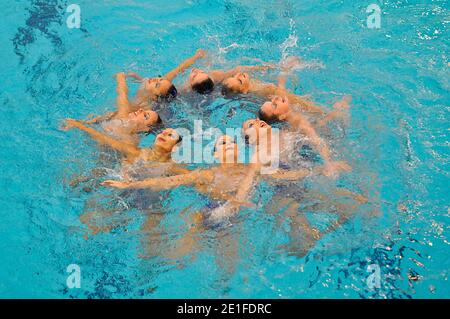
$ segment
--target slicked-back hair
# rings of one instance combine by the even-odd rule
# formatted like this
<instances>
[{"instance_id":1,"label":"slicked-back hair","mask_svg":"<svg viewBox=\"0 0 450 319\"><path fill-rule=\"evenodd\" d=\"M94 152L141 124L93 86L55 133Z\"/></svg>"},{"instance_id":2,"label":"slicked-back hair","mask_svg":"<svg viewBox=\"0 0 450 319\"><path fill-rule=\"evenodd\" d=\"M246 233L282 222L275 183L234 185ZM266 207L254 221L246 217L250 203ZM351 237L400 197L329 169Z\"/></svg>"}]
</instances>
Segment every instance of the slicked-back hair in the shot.
<instances>
[{"instance_id":1,"label":"slicked-back hair","mask_svg":"<svg viewBox=\"0 0 450 319\"><path fill-rule=\"evenodd\" d=\"M148 131L145 132L146 137L147 136L151 134L156 128L161 127L162 127L163 123L163 122L159 114L157 113L158 118L157 119L156 123L153 125L149 125L148 127Z\"/></svg>"},{"instance_id":2,"label":"slicked-back hair","mask_svg":"<svg viewBox=\"0 0 450 319\"><path fill-rule=\"evenodd\" d=\"M227 85L225 84L223 84L221 92L224 97L226 98L230 98L234 96L238 93Z\"/></svg>"},{"instance_id":3,"label":"slicked-back hair","mask_svg":"<svg viewBox=\"0 0 450 319\"><path fill-rule=\"evenodd\" d=\"M205 80L192 86L192 89L197 92L201 94L206 94L212 92L214 88L214 82L212 81L213 80L209 78Z\"/></svg>"},{"instance_id":4,"label":"slicked-back hair","mask_svg":"<svg viewBox=\"0 0 450 319\"><path fill-rule=\"evenodd\" d=\"M270 125L271 124L278 122L278 120L276 116L275 115L269 116L266 114L260 109L258 112L258 116L260 120L262 120L268 124Z\"/></svg>"},{"instance_id":5,"label":"slicked-back hair","mask_svg":"<svg viewBox=\"0 0 450 319\"><path fill-rule=\"evenodd\" d=\"M178 94L176 87L172 84L169 88L166 94L160 95L157 97L161 100L169 102L177 97L177 92Z\"/></svg>"}]
</instances>

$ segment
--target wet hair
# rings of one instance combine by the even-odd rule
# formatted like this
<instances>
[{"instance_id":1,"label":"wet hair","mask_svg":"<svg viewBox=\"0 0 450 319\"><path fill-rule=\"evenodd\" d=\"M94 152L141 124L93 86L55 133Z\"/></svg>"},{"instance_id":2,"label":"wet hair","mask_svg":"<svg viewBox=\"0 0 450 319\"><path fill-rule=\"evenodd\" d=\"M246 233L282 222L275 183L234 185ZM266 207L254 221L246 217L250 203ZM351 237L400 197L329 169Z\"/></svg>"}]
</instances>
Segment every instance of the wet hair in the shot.
<instances>
[{"instance_id":1,"label":"wet hair","mask_svg":"<svg viewBox=\"0 0 450 319\"><path fill-rule=\"evenodd\" d=\"M260 109L258 112L258 115L259 119L265 122L270 125L278 121L277 117L275 115L269 116Z\"/></svg>"},{"instance_id":2,"label":"wet hair","mask_svg":"<svg viewBox=\"0 0 450 319\"><path fill-rule=\"evenodd\" d=\"M163 94L158 96L158 98L164 101L165 101L169 102L177 97L177 93L178 93L176 88L172 83L167 92L168 93Z\"/></svg>"},{"instance_id":3,"label":"wet hair","mask_svg":"<svg viewBox=\"0 0 450 319\"><path fill-rule=\"evenodd\" d=\"M223 84L221 92L224 97L226 98L230 98L237 94L239 92L237 92L228 86L229 85Z\"/></svg>"},{"instance_id":4,"label":"wet hair","mask_svg":"<svg viewBox=\"0 0 450 319\"><path fill-rule=\"evenodd\" d=\"M192 86L192 89L197 92L201 94L206 94L212 92L214 88L214 82L209 78L205 80Z\"/></svg>"},{"instance_id":5,"label":"wet hair","mask_svg":"<svg viewBox=\"0 0 450 319\"><path fill-rule=\"evenodd\" d=\"M148 127L148 131L145 132L146 137L147 136L151 134L155 129L156 128L161 127L163 124L163 122L159 114L157 113L158 118L157 119L156 123L153 125L149 125Z\"/></svg>"}]
</instances>

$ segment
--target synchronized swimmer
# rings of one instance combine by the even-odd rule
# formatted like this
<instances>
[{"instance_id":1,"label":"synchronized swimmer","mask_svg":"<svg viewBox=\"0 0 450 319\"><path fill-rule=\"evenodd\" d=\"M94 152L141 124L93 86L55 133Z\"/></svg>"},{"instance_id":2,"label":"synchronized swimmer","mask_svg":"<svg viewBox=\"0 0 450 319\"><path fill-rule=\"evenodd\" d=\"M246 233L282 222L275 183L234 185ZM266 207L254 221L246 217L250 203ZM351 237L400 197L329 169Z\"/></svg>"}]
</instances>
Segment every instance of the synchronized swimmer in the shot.
<instances>
[{"instance_id":1,"label":"synchronized swimmer","mask_svg":"<svg viewBox=\"0 0 450 319\"><path fill-rule=\"evenodd\" d=\"M182 90L178 91L173 83L174 79L206 55L205 50L198 50L196 54L162 77L145 78L133 72L116 74L117 88L116 111L83 121L67 119L64 124L65 129L78 129L86 133L97 142L122 154L121 175L125 180L105 180L103 186L124 189L142 189L154 192L168 190L182 186L193 186L197 192L209 197L209 204L202 210L191 215L191 226L185 236L179 240L177 257L190 252L193 242L198 241L202 229L215 229L238 214L241 206L255 206L251 201L252 192L261 180L275 185L276 195L289 198L282 186L276 186L277 183L296 182L313 175L317 176L336 177L341 173L350 171L351 167L346 162L334 160L329 146L316 130L345 113L351 98L347 97L335 104L332 111L326 112L324 108L305 98L290 92L286 87L286 76L281 74L277 84L267 83L253 77L250 73L278 68L271 64L256 66L239 66L229 70L215 70L207 71L197 68L192 69ZM237 95L253 95L267 100L260 108L258 118L251 118L242 123L242 137L253 150L251 163L239 163L238 156L242 151L232 136L222 135L216 140L213 154L220 165L200 169L190 170L172 160L172 153L180 144L182 138L175 128L165 128L158 134L152 147L140 148L141 135L153 132L164 124L153 106L159 102L169 103L179 95L189 91L204 95L213 92L217 86L225 99ZM309 144L322 159L322 164L307 168L300 168L290 161L290 156L295 153L299 139ZM303 233L313 242L325 234L313 229L305 219L295 213L302 198L291 198L286 216L300 223ZM141 178L128 174L139 163L156 167L165 165L158 174ZM136 96L130 100L128 95L127 77L140 83ZM272 122L287 122L290 129L282 128L274 146ZM365 202L364 196L340 189L335 192L352 198L360 204ZM272 167L277 161L278 167L261 174L263 168ZM346 220L342 214L334 228ZM310 123L310 116L315 120ZM97 125L100 129L92 128Z\"/></svg>"}]
</instances>

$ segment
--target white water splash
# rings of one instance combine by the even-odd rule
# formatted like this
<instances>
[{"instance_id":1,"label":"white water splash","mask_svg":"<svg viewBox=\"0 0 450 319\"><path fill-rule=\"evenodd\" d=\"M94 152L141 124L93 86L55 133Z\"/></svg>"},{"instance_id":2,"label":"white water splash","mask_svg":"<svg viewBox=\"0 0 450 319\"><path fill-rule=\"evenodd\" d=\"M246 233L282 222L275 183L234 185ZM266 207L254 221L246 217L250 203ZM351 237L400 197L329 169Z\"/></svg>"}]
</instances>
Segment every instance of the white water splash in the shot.
<instances>
[{"instance_id":1,"label":"white water splash","mask_svg":"<svg viewBox=\"0 0 450 319\"><path fill-rule=\"evenodd\" d=\"M290 48L294 48L298 47L298 37L297 35L295 22L292 18L289 21L290 26L290 30L288 38L280 45L281 53L281 60L280 62L285 60L290 54Z\"/></svg>"},{"instance_id":2,"label":"white water splash","mask_svg":"<svg viewBox=\"0 0 450 319\"><path fill-rule=\"evenodd\" d=\"M281 45L280 43L281 55L281 59L279 65L283 68L285 73L290 73L294 71L306 69L320 69L324 68L323 62L317 61L304 61L299 57L294 55L294 49L298 47L298 39L296 27L294 19L290 19L289 22L290 26L289 31L290 29L289 35Z\"/></svg>"}]
</instances>

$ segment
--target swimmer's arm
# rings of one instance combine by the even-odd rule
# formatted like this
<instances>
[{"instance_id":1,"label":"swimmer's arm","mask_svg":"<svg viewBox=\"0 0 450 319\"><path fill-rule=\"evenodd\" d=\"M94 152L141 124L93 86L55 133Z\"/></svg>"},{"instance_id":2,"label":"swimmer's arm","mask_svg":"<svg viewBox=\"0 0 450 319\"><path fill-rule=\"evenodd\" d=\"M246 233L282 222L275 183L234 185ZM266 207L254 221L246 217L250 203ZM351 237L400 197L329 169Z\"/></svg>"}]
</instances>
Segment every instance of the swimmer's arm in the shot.
<instances>
[{"instance_id":1,"label":"swimmer's arm","mask_svg":"<svg viewBox=\"0 0 450 319\"><path fill-rule=\"evenodd\" d=\"M351 167L347 163L343 162L332 162L330 150L326 143L323 139L319 137L312 125L300 114L294 114L288 121L293 127L297 129L303 134L307 136L310 143L316 150L321 156L324 162L323 174L327 176L331 175L338 171L350 171Z\"/></svg>"},{"instance_id":2,"label":"swimmer's arm","mask_svg":"<svg viewBox=\"0 0 450 319\"><path fill-rule=\"evenodd\" d=\"M168 80L172 82L175 77L179 74L183 72L188 68L194 64L197 60L204 57L205 55L205 51L201 49L199 49L194 56L191 57L182 62L181 64L171 71L167 73L164 77Z\"/></svg>"},{"instance_id":3,"label":"swimmer's arm","mask_svg":"<svg viewBox=\"0 0 450 319\"><path fill-rule=\"evenodd\" d=\"M303 134L308 137L308 140L311 144L321 156L325 163L327 163L331 161L330 151L327 145L317 134L313 127L306 118L299 114L293 114L288 120L292 127L299 130Z\"/></svg>"},{"instance_id":4,"label":"swimmer's arm","mask_svg":"<svg viewBox=\"0 0 450 319\"><path fill-rule=\"evenodd\" d=\"M171 174L178 175L190 173L191 171L185 168L178 164L173 164L169 169L169 171Z\"/></svg>"},{"instance_id":5,"label":"swimmer's arm","mask_svg":"<svg viewBox=\"0 0 450 319\"><path fill-rule=\"evenodd\" d=\"M71 119L67 119L65 122L66 128L69 129L74 127L79 129L89 134L93 139L102 144L105 144L129 157L138 157L142 151L135 146L131 144L115 140L107 135L89 127L85 126L82 122Z\"/></svg>"},{"instance_id":6,"label":"swimmer's arm","mask_svg":"<svg viewBox=\"0 0 450 319\"><path fill-rule=\"evenodd\" d=\"M126 76L127 77L133 78L134 79L140 82L142 82L144 79L144 77L143 77L138 74L134 72L128 72Z\"/></svg>"},{"instance_id":7,"label":"swimmer's arm","mask_svg":"<svg viewBox=\"0 0 450 319\"><path fill-rule=\"evenodd\" d=\"M237 213L240 206L244 206L251 207L254 205L247 201L257 174L257 170L261 167L259 165L253 164L249 164L248 167L249 168L246 174L241 182L239 187L235 194L234 198L230 198L227 203L223 205L221 210L221 214L228 216L233 215Z\"/></svg>"},{"instance_id":8,"label":"swimmer's arm","mask_svg":"<svg viewBox=\"0 0 450 319\"><path fill-rule=\"evenodd\" d=\"M238 73L243 72L249 72L264 71L269 69L273 67L269 65L262 65L260 66L239 66L230 70L226 71L220 70L214 70L209 73L211 77L215 83L219 83L230 77L231 77Z\"/></svg>"},{"instance_id":9,"label":"swimmer's arm","mask_svg":"<svg viewBox=\"0 0 450 319\"><path fill-rule=\"evenodd\" d=\"M155 178L151 178L140 181L134 182L125 182L108 180L102 183L103 186L106 186L124 189L144 189L149 188L153 190L167 190L175 188L179 186L188 185L193 185L196 181L204 176L205 171L193 171L193 172L186 174L179 175L167 177Z\"/></svg>"},{"instance_id":10,"label":"swimmer's arm","mask_svg":"<svg viewBox=\"0 0 450 319\"><path fill-rule=\"evenodd\" d=\"M317 105L311 101L305 98L295 94L289 93L286 89L282 89L280 87L276 95L283 95L287 96L290 102L299 106L304 111L311 113L317 113L321 115L325 114L326 113L323 109L323 108Z\"/></svg>"},{"instance_id":11,"label":"swimmer's arm","mask_svg":"<svg viewBox=\"0 0 450 319\"><path fill-rule=\"evenodd\" d=\"M123 73L117 73L116 76L117 85L116 89L117 93L117 97L116 101L117 105L117 111L107 113L103 115L88 119L83 122L86 124L95 124L110 120L114 118L121 118L125 117L132 111L130 103L128 99L128 88L126 82L126 75Z\"/></svg>"},{"instance_id":12,"label":"swimmer's arm","mask_svg":"<svg viewBox=\"0 0 450 319\"><path fill-rule=\"evenodd\" d=\"M270 64L263 64L265 65L251 66L239 66L236 68L235 69L235 73L242 72L249 72L266 71L274 68L276 67Z\"/></svg>"},{"instance_id":13,"label":"swimmer's arm","mask_svg":"<svg viewBox=\"0 0 450 319\"><path fill-rule=\"evenodd\" d=\"M284 76L279 76L278 79L278 88L285 91L286 89L286 77Z\"/></svg>"},{"instance_id":14,"label":"swimmer's arm","mask_svg":"<svg viewBox=\"0 0 450 319\"><path fill-rule=\"evenodd\" d=\"M88 119L84 120L83 123L86 124L96 124L113 119L117 114L117 111L113 111L115 112L109 112L103 115L95 117L88 117Z\"/></svg>"},{"instance_id":15,"label":"swimmer's arm","mask_svg":"<svg viewBox=\"0 0 450 319\"><path fill-rule=\"evenodd\" d=\"M253 185L259 165L253 164L249 164L249 169L246 175L242 181L240 186L236 194L236 201L239 202L243 202L247 199Z\"/></svg>"},{"instance_id":16,"label":"swimmer's arm","mask_svg":"<svg viewBox=\"0 0 450 319\"><path fill-rule=\"evenodd\" d=\"M306 169L294 170L287 170L281 169L276 172L277 173L268 174L264 174L263 173L262 178L268 179L285 180L289 180L293 181L302 179L310 174L310 171Z\"/></svg>"},{"instance_id":17,"label":"swimmer's arm","mask_svg":"<svg viewBox=\"0 0 450 319\"><path fill-rule=\"evenodd\" d=\"M214 209L211 213L210 218L213 220L218 220L235 215L239 212L239 206L252 206L252 204L248 203L247 200L252 189L253 183L256 177L257 171L260 167L260 165L254 164L250 164L249 169L241 182L239 187L236 193L235 199L229 200L223 205L218 208Z\"/></svg>"},{"instance_id":18,"label":"swimmer's arm","mask_svg":"<svg viewBox=\"0 0 450 319\"><path fill-rule=\"evenodd\" d=\"M132 111L130 101L129 103L128 96L128 87L126 81L126 77L125 73L118 73L116 76L117 86L116 90L117 92L117 96L116 100L117 106L117 117L122 118L127 117L130 112Z\"/></svg>"}]
</instances>

